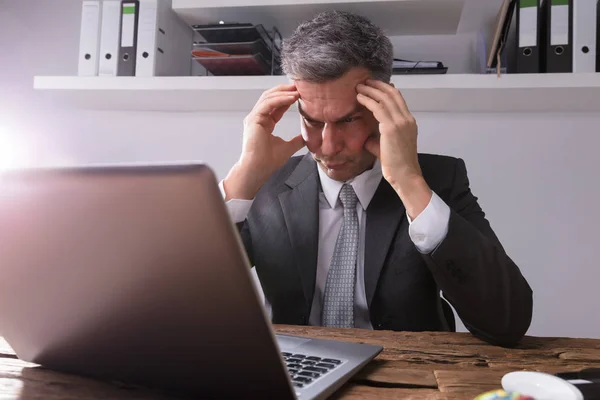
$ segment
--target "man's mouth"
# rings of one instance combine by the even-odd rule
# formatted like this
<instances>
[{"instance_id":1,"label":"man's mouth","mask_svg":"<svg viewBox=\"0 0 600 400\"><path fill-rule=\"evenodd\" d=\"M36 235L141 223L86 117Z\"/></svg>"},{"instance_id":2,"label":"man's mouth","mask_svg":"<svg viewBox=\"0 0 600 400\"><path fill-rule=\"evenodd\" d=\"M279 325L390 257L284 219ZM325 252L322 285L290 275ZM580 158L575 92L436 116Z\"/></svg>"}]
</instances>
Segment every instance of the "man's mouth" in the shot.
<instances>
[{"instance_id":1,"label":"man's mouth","mask_svg":"<svg viewBox=\"0 0 600 400\"><path fill-rule=\"evenodd\" d=\"M346 165L346 162L322 162L323 165L328 169L334 170L339 169Z\"/></svg>"}]
</instances>

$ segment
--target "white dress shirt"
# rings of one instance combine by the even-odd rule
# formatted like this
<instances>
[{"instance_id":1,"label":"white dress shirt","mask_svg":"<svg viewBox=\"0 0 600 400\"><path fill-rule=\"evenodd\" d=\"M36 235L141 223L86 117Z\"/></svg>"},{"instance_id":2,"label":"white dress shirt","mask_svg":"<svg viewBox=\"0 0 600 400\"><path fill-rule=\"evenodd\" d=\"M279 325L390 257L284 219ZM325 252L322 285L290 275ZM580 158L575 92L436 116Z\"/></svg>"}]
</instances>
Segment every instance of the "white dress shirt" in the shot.
<instances>
[{"instance_id":1,"label":"white dress shirt","mask_svg":"<svg viewBox=\"0 0 600 400\"><path fill-rule=\"evenodd\" d=\"M352 186L358 198L357 211L359 222L359 244L357 256L357 263L354 304L355 316L355 327L359 328L372 329L365 292L364 277L364 262L367 209L377 189L382 178L382 173L379 159L371 169L366 171L352 179L345 182L335 181L328 177L321 168L317 166L322 190L319 194L319 231L316 284L309 320L309 325L320 326L323 301L326 280L336 241L343 222L343 208L338 198L342 185L346 183ZM413 220L407 215L409 223L409 235L418 250L423 253L428 253L434 250L445 237L447 233L450 210L446 203L434 191L431 200L422 213ZM227 207L233 221L237 223L244 222L254 200L243 200L233 199L226 202ZM219 186L224 199L225 195L222 181ZM265 298L265 306L269 312L270 306Z\"/></svg>"}]
</instances>

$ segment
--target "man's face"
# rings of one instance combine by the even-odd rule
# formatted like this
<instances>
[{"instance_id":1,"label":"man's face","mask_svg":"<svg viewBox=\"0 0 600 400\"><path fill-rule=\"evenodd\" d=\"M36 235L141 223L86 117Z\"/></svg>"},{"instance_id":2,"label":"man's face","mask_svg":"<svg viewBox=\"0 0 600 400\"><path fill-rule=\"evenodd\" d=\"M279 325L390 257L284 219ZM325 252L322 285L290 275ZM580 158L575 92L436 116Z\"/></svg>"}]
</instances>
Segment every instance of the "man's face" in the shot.
<instances>
[{"instance_id":1,"label":"man's face","mask_svg":"<svg viewBox=\"0 0 600 400\"><path fill-rule=\"evenodd\" d=\"M376 158L364 148L364 144L369 137L378 134L378 122L373 116L371 112L358 103L356 87L359 83L363 83L371 77L369 72L362 68L354 68L339 79L321 83L312 83L304 81L296 81L296 87L300 95L299 106L302 122L302 133L308 148L322 170L331 178L338 181L345 181L358 175L372 166Z\"/></svg>"}]
</instances>

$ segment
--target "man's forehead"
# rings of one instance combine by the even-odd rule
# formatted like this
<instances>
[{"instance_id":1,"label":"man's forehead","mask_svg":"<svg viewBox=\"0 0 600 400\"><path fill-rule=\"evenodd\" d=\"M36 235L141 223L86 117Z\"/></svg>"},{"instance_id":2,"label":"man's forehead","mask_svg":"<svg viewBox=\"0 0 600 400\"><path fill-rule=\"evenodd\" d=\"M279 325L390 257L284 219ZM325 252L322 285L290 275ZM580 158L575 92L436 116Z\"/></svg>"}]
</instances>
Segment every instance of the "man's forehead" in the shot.
<instances>
[{"instance_id":1,"label":"man's forehead","mask_svg":"<svg viewBox=\"0 0 600 400\"><path fill-rule=\"evenodd\" d=\"M301 97L310 102L322 100L341 100L348 97L350 95L356 95L357 91L357 85L362 81L346 80L338 80L336 81L319 82L295 81L296 88Z\"/></svg>"},{"instance_id":2,"label":"man's forehead","mask_svg":"<svg viewBox=\"0 0 600 400\"><path fill-rule=\"evenodd\" d=\"M367 69L360 67L356 67L350 69L343 75L335 79L327 80L320 82L314 82L300 79L294 81L300 92L306 90L320 92L329 92L333 93L338 92L341 90L354 90L359 83L365 83L365 81L371 77L371 73Z\"/></svg>"},{"instance_id":3,"label":"man's forehead","mask_svg":"<svg viewBox=\"0 0 600 400\"><path fill-rule=\"evenodd\" d=\"M336 120L346 118L352 114L363 110L365 108L357 101L357 85L364 82L369 78L369 74L365 70L359 69L353 69L343 76L337 79L323 82L313 82L302 80L295 81L296 88L300 96L299 101L299 107L303 115L317 121L328 120Z\"/></svg>"}]
</instances>

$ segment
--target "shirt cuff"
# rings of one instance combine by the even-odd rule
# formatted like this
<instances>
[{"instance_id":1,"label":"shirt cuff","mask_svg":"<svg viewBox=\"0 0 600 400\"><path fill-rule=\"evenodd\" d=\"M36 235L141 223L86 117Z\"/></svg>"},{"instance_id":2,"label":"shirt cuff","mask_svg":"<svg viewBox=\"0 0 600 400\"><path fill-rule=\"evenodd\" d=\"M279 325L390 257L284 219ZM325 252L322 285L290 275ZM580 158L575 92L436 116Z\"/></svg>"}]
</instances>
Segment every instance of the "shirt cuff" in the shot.
<instances>
[{"instance_id":1,"label":"shirt cuff","mask_svg":"<svg viewBox=\"0 0 600 400\"><path fill-rule=\"evenodd\" d=\"M253 202L253 200L231 199L225 203L231 218L233 222L237 224L242 222L246 219ZM223 181L221 181L218 186L222 196L225 200L226 194L224 188Z\"/></svg>"},{"instance_id":2,"label":"shirt cuff","mask_svg":"<svg viewBox=\"0 0 600 400\"><path fill-rule=\"evenodd\" d=\"M409 236L419 251L424 254L431 253L445 238L447 234L450 214L450 209L446 203L434 192L432 192L432 198L427 206L417 217L414 221L406 213L410 224L409 229Z\"/></svg>"}]
</instances>

